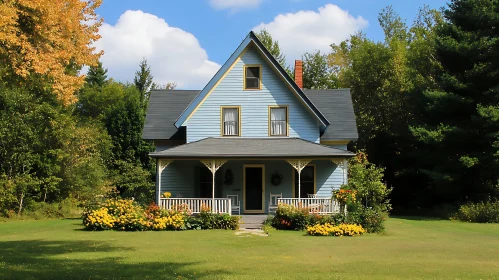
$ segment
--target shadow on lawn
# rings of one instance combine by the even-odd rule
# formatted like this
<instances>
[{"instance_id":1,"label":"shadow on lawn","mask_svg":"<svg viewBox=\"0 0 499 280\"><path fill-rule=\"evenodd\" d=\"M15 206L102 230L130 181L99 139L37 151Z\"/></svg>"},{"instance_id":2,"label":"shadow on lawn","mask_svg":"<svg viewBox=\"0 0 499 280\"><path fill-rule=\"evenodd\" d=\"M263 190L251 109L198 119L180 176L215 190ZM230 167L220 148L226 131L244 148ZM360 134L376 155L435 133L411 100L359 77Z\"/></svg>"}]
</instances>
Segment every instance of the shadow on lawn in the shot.
<instances>
[{"instance_id":1,"label":"shadow on lawn","mask_svg":"<svg viewBox=\"0 0 499 280\"><path fill-rule=\"evenodd\" d=\"M390 215L391 218L403 219L407 220L422 221L434 221L449 220L440 217L422 216L417 216L395 215Z\"/></svg>"},{"instance_id":2,"label":"shadow on lawn","mask_svg":"<svg viewBox=\"0 0 499 280\"><path fill-rule=\"evenodd\" d=\"M141 263L125 263L125 259L121 257L102 257L106 253L129 251L130 248L109 246L106 242L86 241L57 241L35 240L26 240L22 241L10 241L0 242L0 279L124 279L169 279L216 278L229 275L231 273L222 270L196 271L192 266L200 263L188 262L180 263L166 262L156 259L154 255L150 255L150 261L146 260Z\"/></svg>"}]
</instances>

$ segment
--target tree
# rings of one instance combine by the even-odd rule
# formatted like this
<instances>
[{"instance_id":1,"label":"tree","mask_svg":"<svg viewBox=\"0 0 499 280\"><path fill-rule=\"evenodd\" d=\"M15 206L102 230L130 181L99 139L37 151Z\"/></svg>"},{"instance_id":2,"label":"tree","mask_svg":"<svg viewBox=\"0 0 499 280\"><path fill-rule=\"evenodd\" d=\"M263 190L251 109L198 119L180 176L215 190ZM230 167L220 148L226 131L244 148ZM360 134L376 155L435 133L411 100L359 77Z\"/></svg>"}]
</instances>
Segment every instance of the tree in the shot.
<instances>
[{"instance_id":1,"label":"tree","mask_svg":"<svg viewBox=\"0 0 499 280\"><path fill-rule=\"evenodd\" d=\"M88 198L100 193L99 189L104 185L107 174L105 157L109 157L110 142L106 133L96 125L90 125L80 122L71 115L70 111L58 104L53 94L51 103L38 92L34 93L23 89L6 89L0 88L0 195L4 198L0 199L0 214L6 215L4 211L15 210L20 214L23 210L25 205L32 206L37 202L57 202L69 197Z\"/></svg>"},{"instance_id":2,"label":"tree","mask_svg":"<svg viewBox=\"0 0 499 280\"><path fill-rule=\"evenodd\" d=\"M273 39L271 35L266 29L262 29L257 33L255 34L262 43L266 48L273 56L276 60L283 68L288 74L291 78L292 77L292 73L291 69L287 66L285 55L281 53L280 47L278 41Z\"/></svg>"},{"instance_id":3,"label":"tree","mask_svg":"<svg viewBox=\"0 0 499 280\"><path fill-rule=\"evenodd\" d=\"M114 82L108 82L101 88L97 88L92 86L86 85L79 91L78 99L78 103L76 105L76 109L78 116L86 118L100 118L106 115L107 112L118 102L124 98L124 88L121 84Z\"/></svg>"},{"instance_id":4,"label":"tree","mask_svg":"<svg viewBox=\"0 0 499 280\"><path fill-rule=\"evenodd\" d=\"M153 83L151 86L151 90L174 90L176 88L177 84L174 82L169 82L165 84L158 84L154 82Z\"/></svg>"},{"instance_id":5,"label":"tree","mask_svg":"<svg viewBox=\"0 0 499 280\"><path fill-rule=\"evenodd\" d=\"M106 73L107 74L108 70L103 68L101 63L100 60L96 66L90 66L86 76L85 79L87 85L91 87L101 88L105 85L107 77Z\"/></svg>"},{"instance_id":6,"label":"tree","mask_svg":"<svg viewBox=\"0 0 499 280\"><path fill-rule=\"evenodd\" d=\"M32 80L40 80L45 83L43 87L49 86L62 104L68 105L76 102L75 91L84 84L84 76L75 74L77 69L83 65L96 65L102 52L96 52L92 44L99 38L98 29L102 22L95 13L95 9L100 6L102 0L92 0L88 1L72 0L61 1L43 0L36 1L26 0L7 0L0 2L0 63L3 69L2 77L12 85L20 85Z\"/></svg>"},{"instance_id":7,"label":"tree","mask_svg":"<svg viewBox=\"0 0 499 280\"><path fill-rule=\"evenodd\" d=\"M140 95L136 86L126 86L120 85L124 87L124 94L123 98L114 104L106 114L104 119L104 123L112 141L112 147L113 181L120 192L122 196L128 197L132 196L143 201L152 198L153 183L151 179L151 172L154 172L154 162L150 160L148 153L153 149L152 144L146 141L142 140L142 130L144 123L145 116L142 105L139 100Z\"/></svg>"},{"instance_id":8,"label":"tree","mask_svg":"<svg viewBox=\"0 0 499 280\"><path fill-rule=\"evenodd\" d=\"M384 178L389 186L393 188L391 195L394 208L420 207L427 206L428 196L423 186L428 186L428 179L418 169L426 164L422 161L422 152L409 129L410 124L421 121L422 92L429 87L435 87L435 80L439 72L438 65L431 56L435 56L434 44L431 40L434 35L435 26L441 21L438 12L427 8L420 10L416 21L409 30L406 25L390 6L379 14L379 21L385 34L385 39L381 42L375 42L366 38L362 32L337 45L332 45L332 52L328 57L329 64L338 79L340 87L350 88L359 132L359 140L354 144L356 149L365 149L373 163L384 168Z\"/></svg>"},{"instance_id":9,"label":"tree","mask_svg":"<svg viewBox=\"0 0 499 280\"><path fill-rule=\"evenodd\" d=\"M485 200L491 197L499 198L498 180L499 158L499 82L497 75L499 68L497 41L499 40L499 31L496 27L499 23L497 12L499 8L499 1L468 0L452 0L444 13L445 20L436 28L436 57L442 68L437 80L438 89L424 92L423 118L419 124L412 127L411 131L426 152L421 154L425 164L422 170L432 181L430 188L432 197L442 203L454 203L469 200Z\"/></svg>"},{"instance_id":10,"label":"tree","mask_svg":"<svg viewBox=\"0 0 499 280\"><path fill-rule=\"evenodd\" d=\"M147 103L149 96L150 89L153 83L153 77L151 74L150 68L147 63L147 59L143 58L139 65L139 70L135 72L134 83L140 93L140 100L141 104L143 104Z\"/></svg>"},{"instance_id":11,"label":"tree","mask_svg":"<svg viewBox=\"0 0 499 280\"><path fill-rule=\"evenodd\" d=\"M323 54L319 51L315 51L317 52L311 53L306 52L302 57L303 63L303 87L310 89L332 89L338 87L338 80L334 73L332 68L329 67L328 62L328 56L325 54Z\"/></svg>"}]
</instances>

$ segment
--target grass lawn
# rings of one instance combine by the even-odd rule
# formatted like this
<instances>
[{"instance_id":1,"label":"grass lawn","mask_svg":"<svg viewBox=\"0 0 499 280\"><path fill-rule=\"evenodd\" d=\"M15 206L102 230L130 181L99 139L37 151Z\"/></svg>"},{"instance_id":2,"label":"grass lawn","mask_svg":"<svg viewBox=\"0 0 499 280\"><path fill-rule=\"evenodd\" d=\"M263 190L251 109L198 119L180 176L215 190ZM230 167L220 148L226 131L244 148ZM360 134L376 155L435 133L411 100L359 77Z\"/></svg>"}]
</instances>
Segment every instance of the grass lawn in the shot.
<instances>
[{"instance_id":1,"label":"grass lawn","mask_svg":"<svg viewBox=\"0 0 499 280\"><path fill-rule=\"evenodd\" d=\"M113 278L158 279L341 279L349 278L356 279L436 278L441 279L499 279L499 224L471 224L451 221L419 220L392 218L387 221L387 232L383 235L372 234L359 237L314 237L304 236L303 232L274 232L268 237L251 236L247 237L235 236L232 231L139 232L94 232L82 231L79 220L13 221L0 223L0 279L109 279Z\"/></svg>"}]
</instances>

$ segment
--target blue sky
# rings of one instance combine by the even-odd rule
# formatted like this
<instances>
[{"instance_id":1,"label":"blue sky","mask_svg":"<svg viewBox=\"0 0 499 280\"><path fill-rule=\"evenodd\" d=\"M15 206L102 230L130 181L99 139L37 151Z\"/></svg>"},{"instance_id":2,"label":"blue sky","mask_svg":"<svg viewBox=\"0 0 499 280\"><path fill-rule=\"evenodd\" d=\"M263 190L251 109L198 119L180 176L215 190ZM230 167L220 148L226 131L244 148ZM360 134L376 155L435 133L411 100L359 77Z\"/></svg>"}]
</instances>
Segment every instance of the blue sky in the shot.
<instances>
[{"instance_id":1,"label":"blue sky","mask_svg":"<svg viewBox=\"0 0 499 280\"><path fill-rule=\"evenodd\" d=\"M316 50L327 51L330 43L338 43L347 38L349 34L362 30L373 40L383 40L383 34L376 19L382 8L389 5L411 24L419 8L426 4L433 8L445 7L447 0L340 0L334 1L312 0L204 0L181 1L125 0L105 0L97 12L104 18L105 22L101 30L102 39L95 45L106 53L101 60L111 76L122 81L132 80L136 66L142 57L147 58L157 81L163 83L174 81L178 83L180 88L201 88L226 60L250 30L267 29L278 39L289 63L300 57L303 52Z\"/></svg>"}]
</instances>

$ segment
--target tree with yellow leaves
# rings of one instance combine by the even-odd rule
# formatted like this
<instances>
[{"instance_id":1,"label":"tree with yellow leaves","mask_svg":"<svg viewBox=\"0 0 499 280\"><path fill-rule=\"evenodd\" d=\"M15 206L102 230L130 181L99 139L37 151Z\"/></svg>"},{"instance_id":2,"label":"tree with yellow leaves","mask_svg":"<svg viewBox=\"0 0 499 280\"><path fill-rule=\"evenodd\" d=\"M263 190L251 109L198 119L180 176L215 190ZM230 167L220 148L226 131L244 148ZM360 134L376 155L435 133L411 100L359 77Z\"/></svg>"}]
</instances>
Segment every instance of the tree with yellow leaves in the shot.
<instances>
[{"instance_id":1,"label":"tree with yellow leaves","mask_svg":"<svg viewBox=\"0 0 499 280\"><path fill-rule=\"evenodd\" d=\"M95 14L95 9L100 6L102 0L2 0L0 4L0 69L1 77L9 79L19 85L27 84L31 81L41 79L56 94L59 101L66 106L76 101L75 91L83 85L85 76L76 74L78 69L83 65L96 65L102 52L96 52L92 44L100 38L98 30L103 21Z\"/></svg>"}]
</instances>

